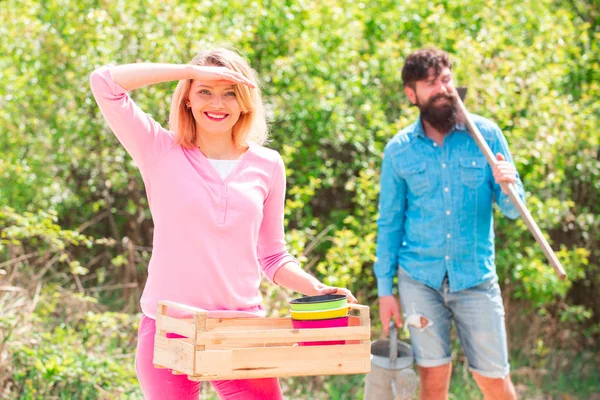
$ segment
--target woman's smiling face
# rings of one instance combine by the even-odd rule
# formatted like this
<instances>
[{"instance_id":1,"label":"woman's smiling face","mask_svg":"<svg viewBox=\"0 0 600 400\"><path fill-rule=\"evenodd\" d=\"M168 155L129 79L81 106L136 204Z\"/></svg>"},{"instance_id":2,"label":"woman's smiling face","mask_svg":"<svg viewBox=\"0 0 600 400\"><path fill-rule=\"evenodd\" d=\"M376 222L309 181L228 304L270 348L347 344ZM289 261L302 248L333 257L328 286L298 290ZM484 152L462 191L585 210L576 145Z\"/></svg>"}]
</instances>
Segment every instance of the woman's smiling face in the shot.
<instances>
[{"instance_id":1,"label":"woman's smiling face","mask_svg":"<svg viewBox=\"0 0 600 400\"><path fill-rule=\"evenodd\" d=\"M189 93L189 104L193 114L196 124L199 133L212 135L231 134L233 126L236 124L242 111L239 103L236 97L236 93L231 82L223 81L213 81L209 82L193 81Z\"/></svg>"}]
</instances>

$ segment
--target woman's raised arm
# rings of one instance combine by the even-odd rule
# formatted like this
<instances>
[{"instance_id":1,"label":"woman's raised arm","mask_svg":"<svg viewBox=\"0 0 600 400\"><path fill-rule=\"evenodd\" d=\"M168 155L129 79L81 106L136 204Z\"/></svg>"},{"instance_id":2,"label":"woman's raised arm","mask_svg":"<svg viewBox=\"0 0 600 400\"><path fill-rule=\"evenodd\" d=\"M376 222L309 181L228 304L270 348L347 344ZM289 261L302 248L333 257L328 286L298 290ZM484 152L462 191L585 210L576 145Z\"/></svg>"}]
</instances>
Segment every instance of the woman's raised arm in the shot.
<instances>
[{"instance_id":1,"label":"woman's raised arm","mask_svg":"<svg viewBox=\"0 0 600 400\"><path fill-rule=\"evenodd\" d=\"M240 73L224 67L208 66L198 66L187 64L180 65L176 64L144 63L136 63L134 64L127 64L111 67L111 73L115 82L128 91L133 90L148 85L171 81L187 79L194 79L210 81L221 80L230 82L233 84L245 84L254 88L254 83Z\"/></svg>"},{"instance_id":2,"label":"woman's raised arm","mask_svg":"<svg viewBox=\"0 0 600 400\"><path fill-rule=\"evenodd\" d=\"M150 116L141 110L127 94L128 91L148 85L170 81L188 79L196 79L206 81L225 81L235 85L239 83L254 87L253 82L238 72L223 67L149 63L104 66L94 71L89 78L93 95L104 117L112 130L139 167L143 167L152 163L173 147L173 140L170 134L164 129Z\"/></svg>"}]
</instances>

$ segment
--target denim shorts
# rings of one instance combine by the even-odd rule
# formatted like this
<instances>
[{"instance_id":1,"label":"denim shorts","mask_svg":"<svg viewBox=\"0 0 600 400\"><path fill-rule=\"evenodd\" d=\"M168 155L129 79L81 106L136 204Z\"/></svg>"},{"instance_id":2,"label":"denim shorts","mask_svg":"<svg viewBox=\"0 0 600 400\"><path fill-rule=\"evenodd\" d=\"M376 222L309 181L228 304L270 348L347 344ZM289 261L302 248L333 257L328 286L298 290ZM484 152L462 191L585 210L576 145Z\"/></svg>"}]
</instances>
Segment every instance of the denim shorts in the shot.
<instances>
[{"instance_id":1,"label":"denim shorts","mask_svg":"<svg viewBox=\"0 0 600 400\"><path fill-rule=\"evenodd\" d=\"M461 344L471 370L485 377L492 378L503 378L509 373L510 367L508 361L507 341L505 325L505 314L497 276L477 286L454 293L450 292L446 276L440 289L436 290L410 278L403 269L399 267L399 293L406 324L409 326L412 347L417 365L424 367L435 367L451 363L450 333L453 320ZM412 324L409 322L423 320L418 317L423 317L429 322L421 327L421 323L416 322Z\"/></svg>"}]
</instances>

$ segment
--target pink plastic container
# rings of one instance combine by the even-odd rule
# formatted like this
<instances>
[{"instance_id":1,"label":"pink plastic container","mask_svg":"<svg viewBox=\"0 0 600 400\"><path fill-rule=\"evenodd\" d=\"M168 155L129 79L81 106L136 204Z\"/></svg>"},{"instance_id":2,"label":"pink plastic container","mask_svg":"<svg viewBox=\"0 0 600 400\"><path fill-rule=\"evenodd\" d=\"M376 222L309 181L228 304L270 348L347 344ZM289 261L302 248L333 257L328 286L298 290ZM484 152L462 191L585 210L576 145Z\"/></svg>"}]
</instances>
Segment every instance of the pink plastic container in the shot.
<instances>
[{"instance_id":1,"label":"pink plastic container","mask_svg":"<svg viewBox=\"0 0 600 400\"><path fill-rule=\"evenodd\" d=\"M294 329L305 329L322 328L343 327L347 327L349 323L349 316L334 318L330 319L316 320L298 320L292 319L292 324ZM345 341L320 341L302 342L298 342L298 345L303 346L333 345L345 344Z\"/></svg>"}]
</instances>

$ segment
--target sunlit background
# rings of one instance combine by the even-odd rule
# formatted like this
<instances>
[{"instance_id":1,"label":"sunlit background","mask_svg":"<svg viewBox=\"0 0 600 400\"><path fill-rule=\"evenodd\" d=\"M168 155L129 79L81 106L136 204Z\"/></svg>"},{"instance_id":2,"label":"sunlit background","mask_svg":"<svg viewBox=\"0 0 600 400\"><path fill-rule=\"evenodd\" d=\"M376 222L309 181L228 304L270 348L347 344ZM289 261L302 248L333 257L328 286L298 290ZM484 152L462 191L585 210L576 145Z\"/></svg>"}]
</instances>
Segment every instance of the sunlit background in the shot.
<instances>
[{"instance_id":1,"label":"sunlit background","mask_svg":"<svg viewBox=\"0 0 600 400\"><path fill-rule=\"evenodd\" d=\"M506 307L513 380L522 399L600 399L599 355L600 325L600 155L598 150L600 118L600 12L597 0L411 1L207 1L5 0L0 2L0 339L0 399L140 399L133 365L140 297L152 248L152 222L139 173L104 121L90 93L88 78L91 70L108 63L155 62L185 63L202 49L218 44L231 44L243 52L260 76L269 112L272 139L269 146L281 152L288 172L286 219L288 245L306 269L328 283L351 288L361 303L371 306L373 338L380 337L376 287L372 270L375 248L379 171L384 144L400 129L417 119L417 109L409 107L401 86L400 71L406 56L417 48L434 45L451 53L456 81L470 89L465 103L470 111L494 120L505 132L528 194L527 207L554 247L570 278L560 282L522 221L512 222L496 213L496 259ZM364 375L282 379L286 399L362 399ZM147 112L165 125L175 82L138 89L130 95ZM478 399L480 395L467 369L465 359L455 338L452 399ZM297 295L264 283L265 305L271 315L288 315L287 301ZM211 387L204 387L205 398L215 398Z\"/></svg>"}]
</instances>

